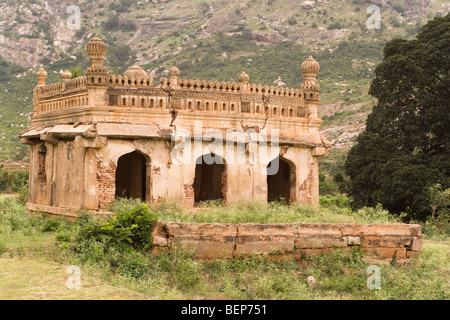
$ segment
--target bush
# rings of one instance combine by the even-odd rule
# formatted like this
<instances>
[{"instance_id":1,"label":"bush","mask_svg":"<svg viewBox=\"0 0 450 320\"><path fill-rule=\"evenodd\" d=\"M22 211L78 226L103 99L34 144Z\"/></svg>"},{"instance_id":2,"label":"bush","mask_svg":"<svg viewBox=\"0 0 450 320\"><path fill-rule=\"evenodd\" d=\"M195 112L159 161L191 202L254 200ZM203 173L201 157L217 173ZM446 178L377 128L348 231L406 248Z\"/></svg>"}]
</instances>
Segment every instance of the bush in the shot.
<instances>
[{"instance_id":1,"label":"bush","mask_svg":"<svg viewBox=\"0 0 450 320\"><path fill-rule=\"evenodd\" d=\"M152 245L151 233L157 221L157 217L156 214L150 211L147 204L143 203L139 200L118 199L111 205L110 210L115 213L114 219L109 219L100 229L110 236L117 243L127 243L131 245L136 249L147 249Z\"/></svg>"},{"instance_id":2,"label":"bush","mask_svg":"<svg viewBox=\"0 0 450 320\"><path fill-rule=\"evenodd\" d=\"M290 26L297 24L297 20L293 17L289 17L287 21L289 25L292 25Z\"/></svg>"},{"instance_id":3,"label":"bush","mask_svg":"<svg viewBox=\"0 0 450 320\"><path fill-rule=\"evenodd\" d=\"M341 195L327 195L325 196L321 196L319 197L320 205L323 206L327 207L332 206L345 207L349 207L349 204L350 200L348 197Z\"/></svg>"},{"instance_id":4,"label":"bush","mask_svg":"<svg viewBox=\"0 0 450 320\"><path fill-rule=\"evenodd\" d=\"M103 222L96 217L89 214L83 214L79 216L73 227L75 231L74 242L71 247L75 252L79 254L81 260L97 263L103 263L114 269L125 263L129 262L122 257L129 255L134 250L148 250L152 243L151 233L157 220L156 214L149 210L147 205L140 200L116 199L109 208L115 215ZM136 265L133 268L132 263L138 264L133 257L133 262L123 268L120 272L134 275L142 271L136 271L140 267ZM61 235L59 238L62 242L67 240L66 236ZM135 272L131 272L132 269L136 269Z\"/></svg>"},{"instance_id":5,"label":"bush","mask_svg":"<svg viewBox=\"0 0 450 320\"><path fill-rule=\"evenodd\" d=\"M374 207L365 207L355 212L354 215L359 222L357 222L363 224L370 223L400 223L405 214L401 214L397 216L390 214L388 210L385 210L381 204L378 204Z\"/></svg>"},{"instance_id":6,"label":"bush","mask_svg":"<svg viewBox=\"0 0 450 320\"><path fill-rule=\"evenodd\" d=\"M329 30L338 29L342 29L343 27L343 26L339 21L338 23L337 21L327 26L328 31Z\"/></svg>"},{"instance_id":7,"label":"bush","mask_svg":"<svg viewBox=\"0 0 450 320\"><path fill-rule=\"evenodd\" d=\"M9 171L4 169L2 164L0 167L0 193L17 193L22 190L23 186L28 186L28 172L21 170L15 170Z\"/></svg>"},{"instance_id":8,"label":"bush","mask_svg":"<svg viewBox=\"0 0 450 320\"><path fill-rule=\"evenodd\" d=\"M71 241L71 237L70 234L66 233L67 232L63 232L61 233L60 233L55 236L55 240L58 242L62 243L66 242L70 242Z\"/></svg>"},{"instance_id":9,"label":"bush","mask_svg":"<svg viewBox=\"0 0 450 320\"><path fill-rule=\"evenodd\" d=\"M60 219L56 218L48 218L50 219L46 219L42 226L41 231L44 232L51 232L56 231L60 228L61 224L62 221Z\"/></svg>"}]
</instances>

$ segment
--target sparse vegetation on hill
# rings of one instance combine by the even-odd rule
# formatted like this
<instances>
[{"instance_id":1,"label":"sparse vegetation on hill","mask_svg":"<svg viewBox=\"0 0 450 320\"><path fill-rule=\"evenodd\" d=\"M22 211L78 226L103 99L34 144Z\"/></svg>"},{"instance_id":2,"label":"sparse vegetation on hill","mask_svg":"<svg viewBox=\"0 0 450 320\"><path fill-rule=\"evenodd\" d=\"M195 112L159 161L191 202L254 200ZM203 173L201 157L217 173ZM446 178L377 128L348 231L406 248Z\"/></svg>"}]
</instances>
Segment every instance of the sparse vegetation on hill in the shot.
<instances>
[{"instance_id":1,"label":"sparse vegetation on hill","mask_svg":"<svg viewBox=\"0 0 450 320\"><path fill-rule=\"evenodd\" d=\"M236 80L238 74L245 69L251 81L271 85L279 76L289 87L297 87L301 83L300 66L302 60L312 53L322 66L318 77L321 88L321 104L319 115L324 117L323 132L334 145L330 153L329 161L334 161L341 150L348 150L354 142L354 136L364 129L364 121L375 101L367 94L375 65L381 61L383 44L395 37L412 38L427 21L437 15L445 15L450 8L444 0L422 2L398 0L386 2L372 1L316 1L314 8L303 8L298 4L279 0L211 1L130 1L84 1L77 4L80 9L80 29L68 29L66 25L70 15L65 11L73 2L29 0L17 2L0 0L0 18L6 22L0 29L3 38L0 53L4 60L0 60L0 160L27 160L27 147L18 143L17 133L30 123L25 120L31 111L32 89L36 82L32 68L43 64L49 73L48 83L59 81L60 70L81 67L84 72L88 62L85 52L86 42L95 35L104 39L109 46L107 57L109 70L113 73L123 72L133 64L143 65L158 80L172 66L179 67L182 77L226 80ZM367 7L374 3L381 7L382 30L367 30Z\"/></svg>"}]
</instances>

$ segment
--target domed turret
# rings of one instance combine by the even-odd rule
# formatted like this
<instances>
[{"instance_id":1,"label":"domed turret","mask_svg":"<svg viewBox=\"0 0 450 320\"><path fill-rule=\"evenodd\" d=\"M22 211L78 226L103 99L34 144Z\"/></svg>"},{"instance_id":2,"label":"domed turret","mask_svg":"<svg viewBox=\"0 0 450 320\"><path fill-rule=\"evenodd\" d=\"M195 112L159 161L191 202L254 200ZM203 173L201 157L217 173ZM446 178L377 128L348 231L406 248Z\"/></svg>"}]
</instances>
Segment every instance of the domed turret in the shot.
<instances>
[{"instance_id":1,"label":"domed turret","mask_svg":"<svg viewBox=\"0 0 450 320\"><path fill-rule=\"evenodd\" d=\"M179 79L180 71L177 67L173 67L169 69L169 83L171 88L179 88Z\"/></svg>"},{"instance_id":2,"label":"domed turret","mask_svg":"<svg viewBox=\"0 0 450 320\"><path fill-rule=\"evenodd\" d=\"M172 77L178 77L180 75L180 71L177 67L173 67L169 69L169 76Z\"/></svg>"},{"instance_id":3,"label":"domed turret","mask_svg":"<svg viewBox=\"0 0 450 320\"><path fill-rule=\"evenodd\" d=\"M62 79L63 80L68 80L72 78L72 73L68 70L64 70L64 73L63 71L61 75Z\"/></svg>"},{"instance_id":4,"label":"domed turret","mask_svg":"<svg viewBox=\"0 0 450 320\"><path fill-rule=\"evenodd\" d=\"M249 81L249 77L247 73L243 71L239 76L238 78L239 82L247 82Z\"/></svg>"},{"instance_id":5,"label":"domed turret","mask_svg":"<svg viewBox=\"0 0 450 320\"><path fill-rule=\"evenodd\" d=\"M147 78L149 77L148 74L145 70L138 66L136 65L134 65L130 67L124 72L124 76L126 76L129 78Z\"/></svg>"},{"instance_id":6,"label":"domed turret","mask_svg":"<svg viewBox=\"0 0 450 320\"><path fill-rule=\"evenodd\" d=\"M93 37L89 42L86 48L91 61L91 69L95 69L98 70L102 69L104 60L106 53L107 49L107 45L103 42L103 40L97 37Z\"/></svg>"},{"instance_id":7,"label":"domed turret","mask_svg":"<svg viewBox=\"0 0 450 320\"><path fill-rule=\"evenodd\" d=\"M309 82L314 83L316 82L316 77L320 69L320 65L310 54L309 58L304 61L301 65L301 71L304 77L304 82L307 83Z\"/></svg>"}]
</instances>

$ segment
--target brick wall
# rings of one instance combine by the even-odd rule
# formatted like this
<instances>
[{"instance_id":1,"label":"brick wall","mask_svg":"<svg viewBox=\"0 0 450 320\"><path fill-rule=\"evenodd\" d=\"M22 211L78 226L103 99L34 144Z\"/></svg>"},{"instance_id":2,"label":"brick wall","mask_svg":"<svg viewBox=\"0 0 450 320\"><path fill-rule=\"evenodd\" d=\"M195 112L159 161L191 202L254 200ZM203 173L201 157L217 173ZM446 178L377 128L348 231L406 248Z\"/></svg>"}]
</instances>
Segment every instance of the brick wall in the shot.
<instances>
[{"instance_id":1,"label":"brick wall","mask_svg":"<svg viewBox=\"0 0 450 320\"><path fill-rule=\"evenodd\" d=\"M103 164L104 163L98 160L97 169L97 178L99 190L99 209L104 209L114 200L115 196L115 173L116 167L112 162L107 165Z\"/></svg>"},{"instance_id":2,"label":"brick wall","mask_svg":"<svg viewBox=\"0 0 450 320\"><path fill-rule=\"evenodd\" d=\"M354 246L361 245L362 249L367 251L365 258L367 261L382 262L390 262L394 257L398 263L407 262L409 258L420 253L422 245L421 226L410 224L372 224L366 225L344 224L304 223L280 224L254 224L190 223L158 222L153 232L154 251L158 251L162 248L169 250L178 244L194 252L196 258L203 259L221 258L230 259L240 256L249 256L255 253L266 253L274 255L293 255L298 258L314 254L318 254L339 248L350 253Z\"/></svg>"}]
</instances>

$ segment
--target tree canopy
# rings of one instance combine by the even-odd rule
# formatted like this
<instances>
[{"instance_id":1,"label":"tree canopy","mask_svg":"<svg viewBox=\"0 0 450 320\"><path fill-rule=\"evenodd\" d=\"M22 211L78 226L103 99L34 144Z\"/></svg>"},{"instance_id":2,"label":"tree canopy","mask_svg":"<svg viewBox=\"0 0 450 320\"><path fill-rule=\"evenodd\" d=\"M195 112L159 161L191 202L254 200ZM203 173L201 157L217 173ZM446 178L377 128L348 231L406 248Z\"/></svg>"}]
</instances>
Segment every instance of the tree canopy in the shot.
<instances>
[{"instance_id":1,"label":"tree canopy","mask_svg":"<svg viewBox=\"0 0 450 320\"><path fill-rule=\"evenodd\" d=\"M346 172L350 178L350 192L356 206L381 204L390 211L396 213L407 212L409 217L423 219L432 213L428 191L431 186L438 182L445 188L450 187L450 13L444 17L433 19L424 26L416 38L411 40L395 39L385 44L383 60L377 67L368 93L379 100L367 120L365 131L358 136L357 143L349 152L345 166Z\"/></svg>"}]
</instances>

